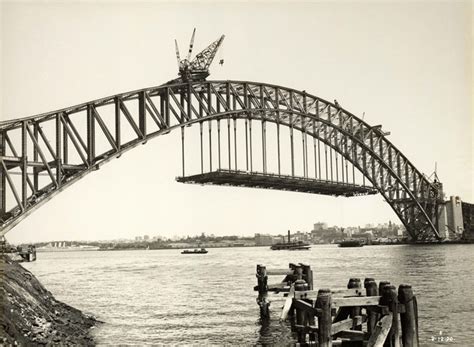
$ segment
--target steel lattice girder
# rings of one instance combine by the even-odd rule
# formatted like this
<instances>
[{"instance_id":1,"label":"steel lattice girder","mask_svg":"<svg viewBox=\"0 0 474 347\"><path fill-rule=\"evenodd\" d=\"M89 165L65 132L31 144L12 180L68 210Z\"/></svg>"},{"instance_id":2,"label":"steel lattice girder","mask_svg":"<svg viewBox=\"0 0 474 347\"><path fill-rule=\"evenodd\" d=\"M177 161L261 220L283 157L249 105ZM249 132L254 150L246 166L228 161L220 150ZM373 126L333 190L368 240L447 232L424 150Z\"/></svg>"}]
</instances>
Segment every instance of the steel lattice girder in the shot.
<instances>
[{"instance_id":1,"label":"steel lattice girder","mask_svg":"<svg viewBox=\"0 0 474 347\"><path fill-rule=\"evenodd\" d=\"M163 85L116 95L55 111L30 117L0 122L0 152L2 177L0 181L0 234L4 234L35 209L64 189L98 167L141 143L180 127L209 120L233 118L265 120L289 127L314 137L331 147L359 169L391 206L405 226L414 241L441 239L437 227L437 212L442 193L439 183L429 181L385 136L378 126L371 126L339 106L305 92L274 85L242 81L204 81ZM95 140L96 128L102 132L111 148L100 154L95 153ZM101 108L108 105L114 108L113 126L107 126L101 115ZM131 140L121 141L121 123L128 123L136 136ZM20 190L16 188L9 172L12 168L19 168L21 172ZM45 170L51 182L42 188L38 188L38 175ZM11 188L16 205L7 211L6 186ZM81 129L76 127L71 118L77 114L86 125ZM79 164L68 163L71 150L80 160ZM42 128L46 124L52 129L46 135ZM131 102L135 102L139 105L133 111ZM26 155L33 150L33 161ZM8 134L16 132L21 134L14 136Z\"/></svg>"}]
</instances>

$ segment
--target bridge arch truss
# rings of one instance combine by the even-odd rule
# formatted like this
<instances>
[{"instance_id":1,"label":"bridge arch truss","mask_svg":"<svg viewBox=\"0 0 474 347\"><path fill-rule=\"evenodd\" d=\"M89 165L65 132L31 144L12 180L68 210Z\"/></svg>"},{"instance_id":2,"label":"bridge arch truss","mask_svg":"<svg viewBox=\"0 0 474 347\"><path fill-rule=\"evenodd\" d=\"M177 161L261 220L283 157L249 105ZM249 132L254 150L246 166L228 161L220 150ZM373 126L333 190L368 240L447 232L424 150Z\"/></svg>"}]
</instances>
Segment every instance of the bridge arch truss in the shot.
<instances>
[{"instance_id":1,"label":"bridge arch truss","mask_svg":"<svg viewBox=\"0 0 474 347\"><path fill-rule=\"evenodd\" d=\"M333 149L358 169L386 200L403 223L413 241L438 240L442 238L437 224L439 207L442 200L442 185L438 182L432 182L413 165L387 138L379 126L371 126L340 106L305 92L280 86L246 81L203 81L162 85L107 97L56 111L30 117L0 122L0 168L2 175L0 181L0 235L4 234L37 208L67 187L110 160L118 157L124 152L157 136L166 134L173 130L197 123L223 119L244 119L275 123L277 127L284 126L320 141ZM96 148L96 138L99 133L104 139L108 147L102 151ZM132 136L125 138L122 134L123 123L131 129Z\"/></svg>"}]
</instances>

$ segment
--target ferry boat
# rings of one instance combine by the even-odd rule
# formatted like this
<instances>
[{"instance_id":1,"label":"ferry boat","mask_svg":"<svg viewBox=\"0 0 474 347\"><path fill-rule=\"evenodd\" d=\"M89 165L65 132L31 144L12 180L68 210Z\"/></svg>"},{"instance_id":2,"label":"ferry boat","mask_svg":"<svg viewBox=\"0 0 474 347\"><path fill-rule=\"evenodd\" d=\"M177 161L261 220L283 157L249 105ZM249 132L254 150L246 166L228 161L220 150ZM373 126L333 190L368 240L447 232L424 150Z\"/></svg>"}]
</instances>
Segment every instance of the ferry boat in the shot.
<instances>
[{"instance_id":1,"label":"ferry boat","mask_svg":"<svg viewBox=\"0 0 474 347\"><path fill-rule=\"evenodd\" d=\"M183 254L206 254L209 252L204 248L199 248L201 249L188 250L184 250L180 253Z\"/></svg>"},{"instance_id":2,"label":"ferry boat","mask_svg":"<svg viewBox=\"0 0 474 347\"><path fill-rule=\"evenodd\" d=\"M364 242L361 240L354 239L350 239L348 240L343 240L339 243L339 247L360 247L364 246Z\"/></svg>"},{"instance_id":3,"label":"ferry boat","mask_svg":"<svg viewBox=\"0 0 474 347\"><path fill-rule=\"evenodd\" d=\"M309 243L301 241L291 241L291 234L289 229L288 231L288 242L284 242L278 243L275 244L270 247L271 250L309 250L311 247Z\"/></svg>"}]
</instances>

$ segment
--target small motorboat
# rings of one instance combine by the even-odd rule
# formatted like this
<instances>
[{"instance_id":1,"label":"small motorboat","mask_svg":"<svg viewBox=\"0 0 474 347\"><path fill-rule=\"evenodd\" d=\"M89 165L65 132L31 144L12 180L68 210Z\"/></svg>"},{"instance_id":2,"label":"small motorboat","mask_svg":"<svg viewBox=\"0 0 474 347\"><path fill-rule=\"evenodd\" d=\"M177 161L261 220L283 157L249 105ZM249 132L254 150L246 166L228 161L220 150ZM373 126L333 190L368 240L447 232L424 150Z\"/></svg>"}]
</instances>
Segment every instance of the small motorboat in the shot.
<instances>
[{"instance_id":1,"label":"small motorboat","mask_svg":"<svg viewBox=\"0 0 474 347\"><path fill-rule=\"evenodd\" d=\"M209 252L204 248L199 248L201 249L188 250L184 250L180 253L183 254L206 254Z\"/></svg>"}]
</instances>

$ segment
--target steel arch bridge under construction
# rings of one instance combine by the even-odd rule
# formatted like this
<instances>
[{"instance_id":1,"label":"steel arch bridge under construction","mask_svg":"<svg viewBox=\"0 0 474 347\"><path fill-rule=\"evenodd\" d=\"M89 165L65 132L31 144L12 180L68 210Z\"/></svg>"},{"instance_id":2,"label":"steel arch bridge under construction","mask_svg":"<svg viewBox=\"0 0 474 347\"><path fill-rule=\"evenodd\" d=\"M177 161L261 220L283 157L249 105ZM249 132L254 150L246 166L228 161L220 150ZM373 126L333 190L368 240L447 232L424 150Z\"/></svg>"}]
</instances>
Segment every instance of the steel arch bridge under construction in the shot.
<instances>
[{"instance_id":1,"label":"steel arch bridge under construction","mask_svg":"<svg viewBox=\"0 0 474 347\"><path fill-rule=\"evenodd\" d=\"M177 179L183 182L206 183L279 189L336 195L354 195L380 193L403 223L412 241L442 240L443 236L438 226L438 212L443 200L442 185L436 181L432 181L418 170L387 138L380 126L371 126L338 105L302 91L274 85L244 81L175 81L163 85L111 96L52 112L25 118L0 122L0 166L2 174L0 181L0 235L3 235L33 211L67 187L112 159L117 158L126 151L153 138L179 128L182 134L183 176ZM184 136L186 127L196 123L200 125L201 141L201 174L184 177ZM212 156L211 123L217 123L218 170L204 175L202 160L202 131L204 122L209 123L209 156ZM236 121L245 122L246 170L237 170L237 152L234 156L235 164L231 163L231 124L233 120L234 142L237 143ZM278 172L270 173L267 168L266 139L267 124L273 123L277 130ZM280 127L285 127L290 134L291 174L283 175L280 169ZM252 169L252 123L257 121L261 127L262 173ZM228 140L228 169L223 171L221 161L221 120L227 120ZM302 135L302 176L295 176L294 131ZM309 178L308 137L314 140L314 178ZM371 185L351 183L348 164L352 166L352 179L356 168ZM325 178L322 177L321 144L325 149ZM103 152L96 149L99 135L107 145ZM126 139L122 136L125 123L133 135ZM333 152L336 167L333 173ZM327 149L331 151L328 165Z\"/></svg>"}]
</instances>

